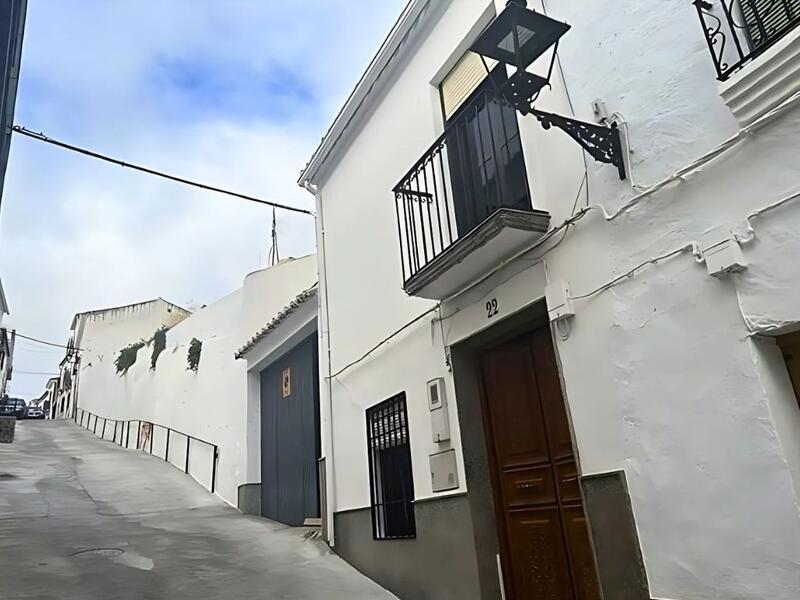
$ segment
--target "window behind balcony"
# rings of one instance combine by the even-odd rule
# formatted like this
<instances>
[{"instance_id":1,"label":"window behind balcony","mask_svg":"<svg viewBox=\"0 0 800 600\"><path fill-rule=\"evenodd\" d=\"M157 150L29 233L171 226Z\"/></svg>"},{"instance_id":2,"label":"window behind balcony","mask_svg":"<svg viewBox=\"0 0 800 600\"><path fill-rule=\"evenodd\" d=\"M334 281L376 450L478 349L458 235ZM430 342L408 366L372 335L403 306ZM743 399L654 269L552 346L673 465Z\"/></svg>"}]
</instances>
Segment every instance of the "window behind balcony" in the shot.
<instances>
[{"instance_id":1,"label":"window behind balcony","mask_svg":"<svg viewBox=\"0 0 800 600\"><path fill-rule=\"evenodd\" d=\"M755 51L779 38L789 29L797 25L800 20L800 0L741 0L741 9L749 39L751 48Z\"/></svg>"},{"instance_id":2,"label":"window behind balcony","mask_svg":"<svg viewBox=\"0 0 800 600\"><path fill-rule=\"evenodd\" d=\"M531 209L529 190L516 113L514 109L498 101L493 94L496 85L501 85L506 78L505 67L501 66L491 71L494 82L486 76L463 104L447 119L446 133L455 218L459 237L463 237L499 208Z\"/></svg>"},{"instance_id":3,"label":"window behind balcony","mask_svg":"<svg viewBox=\"0 0 800 600\"><path fill-rule=\"evenodd\" d=\"M413 502L414 494L405 393L402 393L367 410L367 438L368 444L373 532L374 539L398 539L415 537L416 532Z\"/></svg>"}]
</instances>

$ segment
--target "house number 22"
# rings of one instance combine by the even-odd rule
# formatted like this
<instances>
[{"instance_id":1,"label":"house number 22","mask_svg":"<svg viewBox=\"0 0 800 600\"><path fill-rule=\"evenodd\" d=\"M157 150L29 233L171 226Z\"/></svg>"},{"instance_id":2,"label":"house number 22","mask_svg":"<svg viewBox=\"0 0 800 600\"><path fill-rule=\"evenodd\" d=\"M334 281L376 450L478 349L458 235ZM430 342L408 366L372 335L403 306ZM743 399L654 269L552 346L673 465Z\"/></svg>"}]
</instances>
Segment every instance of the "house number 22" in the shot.
<instances>
[{"instance_id":1,"label":"house number 22","mask_svg":"<svg viewBox=\"0 0 800 600\"><path fill-rule=\"evenodd\" d=\"M499 313L498 302L496 298L493 298L487 302L485 307L487 311L487 318L491 318L495 316Z\"/></svg>"}]
</instances>

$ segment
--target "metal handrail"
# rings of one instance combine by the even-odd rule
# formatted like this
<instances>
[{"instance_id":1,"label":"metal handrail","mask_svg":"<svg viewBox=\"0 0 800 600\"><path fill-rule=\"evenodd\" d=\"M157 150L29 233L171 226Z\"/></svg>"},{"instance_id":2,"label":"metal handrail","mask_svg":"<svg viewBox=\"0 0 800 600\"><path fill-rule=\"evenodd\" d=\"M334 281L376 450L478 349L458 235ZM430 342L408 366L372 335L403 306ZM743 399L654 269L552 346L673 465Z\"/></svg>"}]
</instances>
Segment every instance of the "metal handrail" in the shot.
<instances>
[{"instance_id":1,"label":"metal handrail","mask_svg":"<svg viewBox=\"0 0 800 600\"><path fill-rule=\"evenodd\" d=\"M157 457L178 468L169 458L170 439L173 433L186 438L185 460L183 472L190 476L189 461L192 440L213 448L211 473L210 492L215 494L216 486L217 465L219 457L219 449L218 445L185 433L179 430L149 421L139 419L119 420L106 418L77 407L74 418L75 423L97 435L98 421L103 420L103 427L100 435L101 439L105 439L106 430L109 423L114 423L114 435L113 442L123 448L130 449L130 429L132 423L137 423L137 432L135 449L140 450ZM166 443L164 456L160 456L152 451L156 428L166 430ZM143 423L149 425L151 429L149 440L149 448L139 447L141 439L141 427ZM118 428L120 424L124 426L118 442L117 437ZM94 417L94 423L92 427L92 417Z\"/></svg>"}]
</instances>

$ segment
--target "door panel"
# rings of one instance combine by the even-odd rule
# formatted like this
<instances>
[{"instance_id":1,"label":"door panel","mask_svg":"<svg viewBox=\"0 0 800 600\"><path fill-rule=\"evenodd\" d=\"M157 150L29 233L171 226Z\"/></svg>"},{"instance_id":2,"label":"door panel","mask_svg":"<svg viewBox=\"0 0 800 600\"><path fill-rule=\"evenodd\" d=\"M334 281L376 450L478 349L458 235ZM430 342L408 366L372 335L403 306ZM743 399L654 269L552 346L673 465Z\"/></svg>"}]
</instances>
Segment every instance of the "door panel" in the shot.
<instances>
[{"instance_id":1,"label":"door panel","mask_svg":"<svg viewBox=\"0 0 800 600\"><path fill-rule=\"evenodd\" d=\"M549 329L545 327L514 341L487 351L482 359L484 410L499 531L508 600L593 600L600 595L578 480L574 449Z\"/></svg>"},{"instance_id":2,"label":"door panel","mask_svg":"<svg viewBox=\"0 0 800 600\"><path fill-rule=\"evenodd\" d=\"M777 342L782 351L794 389L799 409L800 407L800 332L790 334L778 337Z\"/></svg>"},{"instance_id":3,"label":"door panel","mask_svg":"<svg viewBox=\"0 0 800 600\"><path fill-rule=\"evenodd\" d=\"M563 459L572 459L574 453L570 428L564 404L559 375L549 328L542 328L533 333L531 346L535 371L538 375L537 382L547 430L551 458L555 461Z\"/></svg>"},{"instance_id":4,"label":"door panel","mask_svg":"<svg viewBox=\"0 0 800 600\"><path fill-rule=\"evenodd\" d=\"M569 461L555 466L558 495L562 503L578 502L582 502L582 498L579 485L577 471L577 466L574 460Z\"/></svg>"},{"instance_id":5,"label":"door panel","mask_svg":"<svg viewBox=\"0 0 800 600\"><path fill-rule=\"evenodd\" d=\"M564 600L572 597L569 569L564 548L560 521L557 509L540 509L513 512L509 515L511 560L516 598L543 600Z\"/></svg>"},{"instance_id":6,"label":"door panel","mask_svg":"<svg viewBox=\"0 0 800 600\"><path fill-rule=\"evenodd\" d=\"M317 387L318 371L316 338L312 336L300 344L261 373L262 514L271 519L297 526L302 525L306 518L319 516L317 462L319 455L319 420Z\"/></svg>"},{"instance_id":7,"label":"door panel","mask_svg":"<svg viewBox=\"0 0 800 600\"><path fill-rule=\"evenodd\" d=\"M499 461L505 468L535 464L548 463L549 454L542 415L537 399L536 382L533 376L530 354L513 345L497 349L485 357L484 364L484 375L487 389L491 390L493 436Z\"/></svg>"},{"instance_id":8,"label":"door panel","mask_svg":"<svg viewBox=\"0 0 800 600\"><path fill-rule=\"evenodd\" d=\"M534 469L525 469L503 473L503 492L506 503L509 507L520 506L528 506L536 504L552 504L556 502L556 491L551 469L549 465Z\"/></svg>"},{"instance_id":9,"label":"door panel","mask_svg":"<svg viewBox=\"0 0 800 600\"><path fill-rule=\"evenodd\" d=\"M572 507L563 508L562 512L571 559L571 566L572 578L576 592L576 598L583 600L601 600L594 559L591 548L586 518L582 505Z\"/></svg>"}]
</instances>

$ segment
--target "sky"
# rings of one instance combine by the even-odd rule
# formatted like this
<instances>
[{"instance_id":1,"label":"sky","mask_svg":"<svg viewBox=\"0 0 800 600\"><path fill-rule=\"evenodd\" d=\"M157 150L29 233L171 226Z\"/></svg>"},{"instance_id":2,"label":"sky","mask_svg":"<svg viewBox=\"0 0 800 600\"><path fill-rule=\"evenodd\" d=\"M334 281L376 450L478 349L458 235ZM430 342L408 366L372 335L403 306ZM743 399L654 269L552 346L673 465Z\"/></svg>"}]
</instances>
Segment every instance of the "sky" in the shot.
<instances>
[{"instance_id":1,"label":"sky","mask_svg":"<svg viewBox=\"0 0 800 600\"><path fill-rule=\"evenodd\" d=\"M29 0L15 122L29 129L135 163L265 199L313 209L313 198L295 184L299 173L404 6L406 0L163 0L155 3L138 0ZM244 275L265 265L270 242L271 208L191 188L86 158L21 136L14 136L0 213L0 273L12 313L6 323L26 335L65 344L74 313L161 297L185 307L208 304L241 286ZM59 350L19 340L10 394L28 399L40 396L63 355ZM280 257L305 255L314 251L313 217L278 212Z\"/></svg>"}]
</instances>

